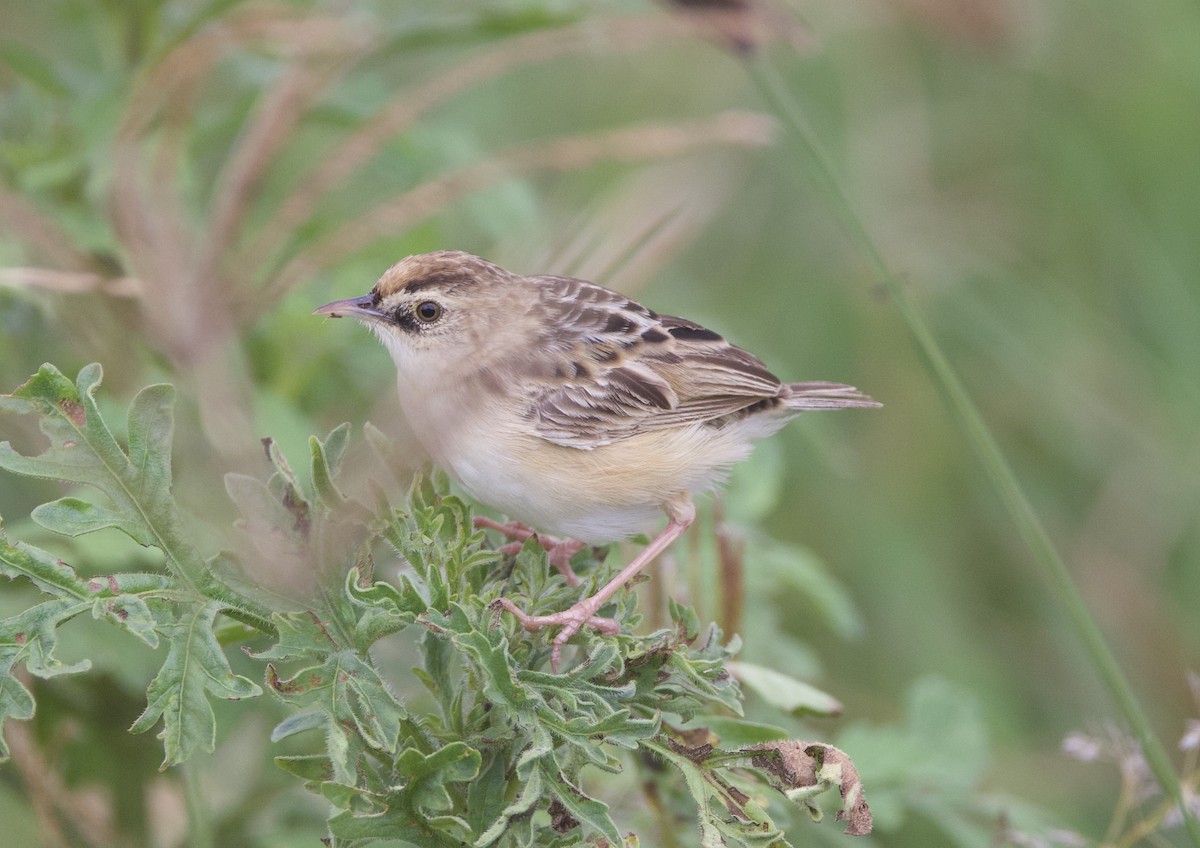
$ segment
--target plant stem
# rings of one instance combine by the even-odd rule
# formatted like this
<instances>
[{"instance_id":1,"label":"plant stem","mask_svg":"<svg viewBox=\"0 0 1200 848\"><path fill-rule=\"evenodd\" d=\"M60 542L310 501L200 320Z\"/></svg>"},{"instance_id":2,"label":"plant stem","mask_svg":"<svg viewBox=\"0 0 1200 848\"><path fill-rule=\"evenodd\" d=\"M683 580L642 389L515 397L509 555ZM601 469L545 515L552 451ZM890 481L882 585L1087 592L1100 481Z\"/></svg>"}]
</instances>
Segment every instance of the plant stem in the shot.
<instances>
[{"instance_id":1,"label":"plant stem","mask_svg":"<svg viewBox=\"0 0 1200 848\"><path fill-rule=\"evenodd\" d=\"M203 768L195 758L182 764L182 768L187 818L188 848L214 848L214 842L210 814L203 790L201 778Z\"/></svg>"},{"instance_id":2,"label":"plant stem","mask_svg":"<svg viewBox=\"0 0 1200 848\"><path fill-rule=\"evenodd\" d=\"M894 302L938 388L981 461L989 479L1029 549L1100 676L1140 744L1147 763L1164 791L1179 805L1191 843L1200 848L1200 824L1185 802L1181 784L1170 760L1066 566L973 401L920 314L855 211L818 136L773 69L761 60L746 63L747 70L763 98L779 115L810 161L812 174L826 191L836 214Z\"/></svg>"}]
</instances>

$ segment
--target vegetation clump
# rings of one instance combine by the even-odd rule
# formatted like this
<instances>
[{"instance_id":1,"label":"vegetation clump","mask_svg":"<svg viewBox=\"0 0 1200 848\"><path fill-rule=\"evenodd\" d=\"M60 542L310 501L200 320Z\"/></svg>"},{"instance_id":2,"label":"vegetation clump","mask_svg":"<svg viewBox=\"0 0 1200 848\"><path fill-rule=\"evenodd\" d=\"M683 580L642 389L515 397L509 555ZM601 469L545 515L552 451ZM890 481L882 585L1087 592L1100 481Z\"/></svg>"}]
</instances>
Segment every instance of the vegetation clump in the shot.
<instances>
[{"instance_id":1,"label":"vegetation clump","mask_svg":"<svg viewBox=\"0 0 1200 848\"><path fill-rule=\"evenodd\" d=\"M0 719L28 719L34 714L34 697L13 672L18 664L40 679L88 671L89 659L67 664L55 656L59 628L84 613L106 620L152 648L167 647L132 732L159 728L166 768L213 750L217 731L213 700L248 700L268 691L290 709L271 739L304 738L311 752L277 757L276 763L330 803L328 844L345 847L382 839L428 846L635 844L588 785L590 774L639 769L642 785L655 799L691 795L704 846L789 844L768 814L767 786L820 817L816 796L836 787L848 833L868 833L871 820L853 766L840 750L820 743L788 741L778 729L735 719L741 711L739 686L725 665L739 644L672 601L669 627L641 633L634 592L623 591L605 612L622 624L616 635L581 632L566 673L550 674L548 636L526 633L495 605L500 596L515 597L534 614L561 609L610 572L593 551L578 554L584 587L569 587L532 540L514 557L501 557L474 526L470 509L437 481L417 479L400 507L377 485L371 506L343 493L336 478L350 437L347 424L310 443L308 483L303 483L271 440L264 442L274 471L269 480L234 474L225 479L247 544L237 553L207 549L171 491L174 388L163 383L142 389L128 409L127 446L118 442L95 401L102 369L87 365L74 383L48 364L1 403L7 412L35 412L51 446L37 457L0 443L0 469L91 487L34 509L32 519L48 530L74 537L113 527L163 556L157 573L121 572L87 578L47 550L5 539L0 547L0 574L30 580L46 597L0 624ZM414 640L421 661L411 671L429 695L402 703L373 652L391 638ZM235 672L225 651L236 644L262 665L262 685ZM293 579L258 585L248 575L282 570ZM721 739L708 729L709 718L720 720ZM394 579L379 579L382 561Z\"/></svg>"}]
</instances>

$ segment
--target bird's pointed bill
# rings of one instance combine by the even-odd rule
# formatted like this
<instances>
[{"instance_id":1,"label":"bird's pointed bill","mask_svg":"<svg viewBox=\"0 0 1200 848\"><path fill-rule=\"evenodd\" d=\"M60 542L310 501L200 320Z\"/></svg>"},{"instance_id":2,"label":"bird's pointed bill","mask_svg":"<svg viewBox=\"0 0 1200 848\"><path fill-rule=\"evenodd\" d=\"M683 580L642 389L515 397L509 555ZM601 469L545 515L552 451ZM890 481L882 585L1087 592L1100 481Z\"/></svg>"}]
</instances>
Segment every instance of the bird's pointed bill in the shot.
<instances>
[{"instance_id":1,"label":"bird's pointed bill","mask_svg":"<svg viewBox=\"0 0 1200 848\"><path fill-rule=\"evenodd\" d=\"M357 316L380 319L384 315L376 308L373 294L369 293L363 296L335 301L321 306L314 310L313 314L330 317Z\"/></svg>"}]
</instances>

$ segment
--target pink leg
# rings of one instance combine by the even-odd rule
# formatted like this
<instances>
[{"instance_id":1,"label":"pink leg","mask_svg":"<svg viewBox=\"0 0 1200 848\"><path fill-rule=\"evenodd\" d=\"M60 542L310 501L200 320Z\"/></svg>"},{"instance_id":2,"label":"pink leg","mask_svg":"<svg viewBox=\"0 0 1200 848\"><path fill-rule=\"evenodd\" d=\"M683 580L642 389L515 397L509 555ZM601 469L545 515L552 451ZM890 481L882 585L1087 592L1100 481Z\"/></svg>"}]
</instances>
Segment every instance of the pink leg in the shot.
<instances>
[{"instance_id":1,"label":"pink leg","mask_svg":"<svg viewBox=\"0 0 1200 848\"><path fill-rule=\"evenodd\" d=\"M536 534L534 530L526 525L516 522L503 523L487 517L478 515L473 517L473 526L478 529L490 529L498 531L509 538L522 543Z\"/></svg>"},{"instance_id":2,"label":"pink leg","mask_svg":"<svg viewBox=\"0 0 1200 848\"><path fill-rule=\"evenodd\" d=\"M562 646L585 625L607 633L618 633L619 626L615 620L597 616L596 612L618 591L687 529L695 518L695 508L687 498L666 503L669 521L665 529L646 546L641 553L595 594L565 610L549 615L531 616L518 609L509 599L501 598L496 603L516 616L524 629L533 633L544 627L555 626L562 628L553 640L550 661L552 671L557 672L561 659Z\"/></svg>"},{"instance_id":3,"label":"pink leg","mask_svg":"<svg viewBox=\"0 0 1200 848\"><path fill-rule=\"evenodd\" d=\"M546 535L538 534L531 528L518 522L502 523L483 516L474 516L474 527L495 530L516 541L498 549L503 554L516 554L530 537L536 537L538 541L547 551L550 564L562 574L568 584L574 586L579 585L581 581L570 566L570 558L583 547L584 543L571 539L559 539Z\"/></svg>"}]
</instances>

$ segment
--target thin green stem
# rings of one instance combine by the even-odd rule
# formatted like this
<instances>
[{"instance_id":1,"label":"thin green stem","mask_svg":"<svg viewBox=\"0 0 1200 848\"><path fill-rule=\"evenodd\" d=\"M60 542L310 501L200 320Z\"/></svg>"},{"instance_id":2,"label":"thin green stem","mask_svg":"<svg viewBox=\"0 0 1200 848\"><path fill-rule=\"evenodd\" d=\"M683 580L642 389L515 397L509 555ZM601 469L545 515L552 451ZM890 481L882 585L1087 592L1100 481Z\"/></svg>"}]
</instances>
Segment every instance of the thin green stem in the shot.
<instances>
[{"instance_id":1,"label":"thin green stem","mask_svg":"<svg viewBox=\"0 0 1200 848\"><path fill-rule=\"evenodd\" d=\"M1106 640L1089 611L1067 567L1023 491L1016 476L967 391L917 309L858 216L821 141L774 70L760 59L747 64L748 72L763 97L778 114L809 160L813 177L827 193L835 213L895 303L939 389L979 457L992 484L1078 636L1096 670L1140 744L1145 759L1163 789L1183 811L1184 822L1193 845L1200 848L1200 824L1185 803L1180 780Z\"/></svg>"}]
</instances>

